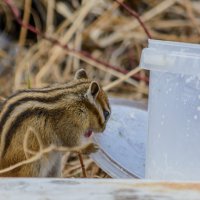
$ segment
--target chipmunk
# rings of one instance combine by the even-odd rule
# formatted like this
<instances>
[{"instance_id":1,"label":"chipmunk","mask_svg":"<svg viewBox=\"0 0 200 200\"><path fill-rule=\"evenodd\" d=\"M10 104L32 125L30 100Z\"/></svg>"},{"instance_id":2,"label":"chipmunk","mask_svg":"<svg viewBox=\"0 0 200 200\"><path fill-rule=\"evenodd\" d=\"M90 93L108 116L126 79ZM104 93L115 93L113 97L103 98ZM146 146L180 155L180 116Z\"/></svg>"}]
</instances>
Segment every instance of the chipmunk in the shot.
<instances>
[{"instance_id":1,"label":"chipmunk","mask_svg":"<svg viewBox=\"0 0 200 200\"><path fill-rule=\"evenodd\" d=\"M76 72L74 80L65 84L59 84L39 89L32 89L22 90L17 92L6 99L3 104L0 113L0 170L15 164L26 159L27 157L23 147L23 143L25 135L30 126L38 133L44 148L45 148L52 144L58 146L68 147L84 153L91 153L97 151L97 146L91 142L81 147L81 136L89 137L92 133L103 132L105 128L111 112L107 96L97 82L89 80L86 73L82 68ZM42 156L42 158L32 163L27 164L0 175L6 177L61 177L61 165L62 153L60 152L53 151ZM34 151L38 151L39 147L38 140L34 134L29 134L28 148Z\"/></svg>"}]
</instances>

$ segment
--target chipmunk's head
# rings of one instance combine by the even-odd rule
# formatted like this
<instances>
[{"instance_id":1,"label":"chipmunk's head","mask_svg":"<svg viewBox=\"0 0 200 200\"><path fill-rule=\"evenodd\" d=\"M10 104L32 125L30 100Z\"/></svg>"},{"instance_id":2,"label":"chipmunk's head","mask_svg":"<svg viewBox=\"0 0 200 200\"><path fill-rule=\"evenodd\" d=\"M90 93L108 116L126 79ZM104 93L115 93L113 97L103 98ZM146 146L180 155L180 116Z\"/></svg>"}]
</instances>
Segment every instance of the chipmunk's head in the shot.
<instances>
[{"instance_id":1,"label":"chipmunk's head","mask_svg":"<svg viewBox=\"0 0 200 200\"><path fill-rule=\"evenodd\" d=\"M78 116L82 115L81 120L82 126L84 130L83 133L86 137L89 137L92 133L103 132L105 128L111 112L109 103L108 98L106 94L97 82L89 80L85 70L81 69L76 72L75 77L75 81L82 82L83 82L82 92L81 90L79 94L80 94L79 99L81 100L77 102L78 108L78 110L82 112L83 113Z\"/></svg>"}]
</instances>

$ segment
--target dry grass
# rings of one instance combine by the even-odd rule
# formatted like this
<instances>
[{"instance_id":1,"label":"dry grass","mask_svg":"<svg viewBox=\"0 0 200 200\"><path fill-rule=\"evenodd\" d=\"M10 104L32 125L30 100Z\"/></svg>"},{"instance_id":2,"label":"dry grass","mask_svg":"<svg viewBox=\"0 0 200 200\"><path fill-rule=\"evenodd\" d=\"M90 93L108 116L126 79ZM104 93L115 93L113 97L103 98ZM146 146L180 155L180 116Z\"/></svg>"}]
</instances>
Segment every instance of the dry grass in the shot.
<instances>
[{"instance_id":1,"label":"dry grass","mask_svg":"<svg viewBox=\"0 0 200 200\"><path fill-rule=\"evenodd\" d=\"M85 68L91 77L97 79L104 87L111 96L117 96L139 100L146 100L148 92L148 74L138 68L141 51L147 44L147 36L137 20L116 2L111 0L103 0L99 1L93 0L75 0L70 3L64 3L64 1L30 0L15 0L13 2L20 11L25 10L22 14L22 18L25 23L31 23L46 34L46 36L54 38L75 51L70 51L62 48L53 43L43 39L38 36L31 39L27 30L13 22L13 16L5 3L0 0L0 15L4 16L6 24L4 27L4 32L11 36L18 31L20 35L14 40L9 39L5 46L0 41L0 94L1 98L8 95L13 91L18 89L30 87L43 87L50 83L59 82L65 82L73 78L74 72L80 68ZM141 20L143 21L154 39L172 40L196 43L200 42L200 1L178 0L166 0L160 1L156 0L126 1L119 1L127 3L129 7L137 11L140 15ZM65 177L77 177L81 176L81 170L79 161L76 155L72 154L67 157L68 164L64 173ZM103 177L108 175L103 172L87 157L85 157L85 165L87 173L90 177ZM87 51L90 56L86 56L78 51ZM37 1L37 8L30 4ZM6 40L1 35L0 40ZM96 59L100 60L105 62L98 62ZM129 72L126 76L123 72ZM91 60L91 56L96 58ZM119 70L115 70L114 66Z\"/></svg>"}]
</instances>

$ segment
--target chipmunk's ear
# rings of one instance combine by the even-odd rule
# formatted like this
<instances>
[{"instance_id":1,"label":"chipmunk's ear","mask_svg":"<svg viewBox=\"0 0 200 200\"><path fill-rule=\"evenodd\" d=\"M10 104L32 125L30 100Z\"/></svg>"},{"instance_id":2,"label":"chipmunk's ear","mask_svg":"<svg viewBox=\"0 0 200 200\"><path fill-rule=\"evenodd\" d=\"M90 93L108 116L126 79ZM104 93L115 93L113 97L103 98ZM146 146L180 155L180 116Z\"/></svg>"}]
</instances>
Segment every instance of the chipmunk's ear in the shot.
<instances>
[{"instance_id":1,"label":"chipmunk's ear","mask_svg":"<svg viewBox=\"0 0 200 200\"><path fill-rule=\"evenodd\" d=\"M88 79L88 77L85 70L83 69L79 69L75 74L74 80L75 78L76 80L79 79Z\"/></svg>"},{"instance_id":2,"label":"chipmunk's ear","mask_svg":"<svg viewBox=\"0 0 200 200\"><path fill-rule=\"evenodd\" d=\"M96 97L97 97L100 90L99 84L97 82L93 81L93 83L92 81L87 92L87 97L88 95L89 100L94 101L92 100L96 99Z\"/></svg>"}]
</instances>

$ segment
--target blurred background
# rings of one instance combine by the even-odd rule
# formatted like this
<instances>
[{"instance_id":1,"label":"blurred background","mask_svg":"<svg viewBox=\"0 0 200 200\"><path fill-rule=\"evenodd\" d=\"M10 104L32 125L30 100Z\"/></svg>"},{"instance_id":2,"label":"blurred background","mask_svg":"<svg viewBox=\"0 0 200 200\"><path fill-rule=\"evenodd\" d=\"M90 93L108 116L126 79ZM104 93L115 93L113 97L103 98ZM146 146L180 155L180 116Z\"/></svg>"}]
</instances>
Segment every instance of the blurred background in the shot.
<instances>
[{"instance_id":1,"label":"blurred background","mask_svg":"<svg viewBox=\"0 0 200 200\"><path fill-rule=\"evenodd\" d=\"M42 87L57 82L66 82L72 79L75 71L80 68L84 68L91 78L98 80L111 97L117 97L147 102L148 94L149 73L138 68L142 48L147 46L148 38L195 43L200 43L200 0L97 0L5 0L0 0L0 99L2 99L19 89L25 88ZM67 158L67 164L64 173L64 177L78 177L82 176L79 161L76 155L70 154ZM109 177L99 167L95 165L91 159L85 157L85 166L87 171L88 177Z\"/></svg>"}]
</instances>

